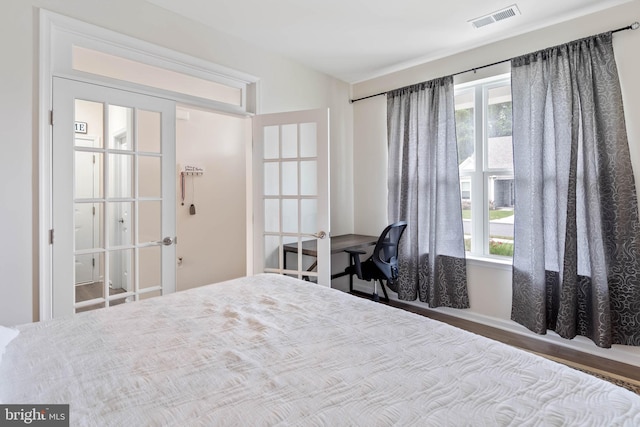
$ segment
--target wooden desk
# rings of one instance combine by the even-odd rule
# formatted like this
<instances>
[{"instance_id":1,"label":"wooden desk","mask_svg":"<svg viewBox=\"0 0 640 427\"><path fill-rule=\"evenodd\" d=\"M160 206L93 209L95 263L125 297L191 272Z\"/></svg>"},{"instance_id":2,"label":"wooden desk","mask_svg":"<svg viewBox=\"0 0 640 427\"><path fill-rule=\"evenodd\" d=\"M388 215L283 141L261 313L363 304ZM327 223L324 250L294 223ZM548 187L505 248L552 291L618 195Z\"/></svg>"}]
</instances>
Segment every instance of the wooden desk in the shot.
<instances>
[{"instance_id":1,"label":"wooden desk","mask_svg":"<svg viewBox=\"0 0 640 427\"><path fill-rule=\"evenodd\" d=\"M354 234L348 234L331 237L331 254L342 252L346 250L366 249L368 247L376 244L379 237ZM317 257L317 240L314 239L302 242L302 255ZM286 270L286 257L287 253L298 253L298 243L291 243L283 245L284 267ZM346 275L348 273L343 272L331 275L332 279ZM317 265L317 261L311 265L307 271L312 271Z\"/></svg>"}]
</instances>

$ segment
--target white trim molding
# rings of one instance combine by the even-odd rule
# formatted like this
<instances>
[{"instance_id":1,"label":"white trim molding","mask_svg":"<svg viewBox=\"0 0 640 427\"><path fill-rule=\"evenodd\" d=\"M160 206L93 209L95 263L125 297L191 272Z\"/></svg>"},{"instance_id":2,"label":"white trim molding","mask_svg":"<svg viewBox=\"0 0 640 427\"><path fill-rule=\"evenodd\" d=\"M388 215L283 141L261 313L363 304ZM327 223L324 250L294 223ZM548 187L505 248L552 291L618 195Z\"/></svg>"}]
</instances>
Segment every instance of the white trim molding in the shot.
<instances>
[{"instance_id":1,"label":"white trim molding","mask_svg":"<svg viewBox=\"0 0 640 427\"><path fill-rule=\"evenodd\" d=\"M54 76L81 81L168 99L187 105L239 116L253 116L259 104L259 81L257 77L109 30L42 9L39 9L39 18L38 135L38 211L39 318L33 320L46 320L52 318L52 249L50 239L52 224L52 119L52 82ZM72 51L74 46L78 46L189 76L239 89L241 93L241 101L235 105L173 91L152 87L76 70L72 67Z\"/></svg>"}]
</instances>

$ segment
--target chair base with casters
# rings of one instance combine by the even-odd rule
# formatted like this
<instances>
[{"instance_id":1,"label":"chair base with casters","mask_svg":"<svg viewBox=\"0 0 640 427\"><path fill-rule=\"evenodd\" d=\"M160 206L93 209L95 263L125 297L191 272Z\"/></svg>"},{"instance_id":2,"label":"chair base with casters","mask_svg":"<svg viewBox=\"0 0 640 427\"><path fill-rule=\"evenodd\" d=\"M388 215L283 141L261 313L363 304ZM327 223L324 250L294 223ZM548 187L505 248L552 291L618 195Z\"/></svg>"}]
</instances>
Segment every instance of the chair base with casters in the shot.
<instances>
[{"instance_id":1,"label":"chair base with casters","mask_svg":"<svg viewBox=\"0 0 640 427\"><path fill-rule=\"evenodd\" d=\"M381 281L374 282L374 289L373 293L369 294L369 293L353 289L353 287L350 283L350 293L354 295L365 297L370 297L373 301L378 302L382 301L388 304L389 298L384 284L382 281ZM380 282L380 287L383 291L383 295L382 297L378 294L377 289L377 283Z\"/></svg>"},{"instance_id":2,"label":"chair base with casters","mask_svg":"<svg viewBox=\"0 0 640 427\"><path fill-rule=\"evenodd\" d=\"M362 261L360 256L367 253L361 250L345 250L350 256L350 265L345 269L345 273L350 276L349 285L350 293L358 295L369 295L353 289L353 275L362 280L374 282L374 290L370 297L375 301L381 301L377 291L377 284L379 283L384 295L383 301L388 302L389 298L385 286L385 280L388 285L395 282L398 277L398 244L403 233L407 225L405 221L401 221L387 226L381 234L378 240L371 256L367 259Z\"/></svg>"}]
</instances>

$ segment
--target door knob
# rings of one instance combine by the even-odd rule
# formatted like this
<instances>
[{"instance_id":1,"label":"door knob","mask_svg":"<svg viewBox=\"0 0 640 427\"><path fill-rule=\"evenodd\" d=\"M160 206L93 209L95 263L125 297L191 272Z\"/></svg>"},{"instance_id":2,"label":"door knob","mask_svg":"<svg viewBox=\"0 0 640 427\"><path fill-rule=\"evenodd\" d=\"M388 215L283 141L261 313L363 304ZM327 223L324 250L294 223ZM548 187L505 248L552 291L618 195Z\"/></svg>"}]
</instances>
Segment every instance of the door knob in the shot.
<instances>
[{"instance_id":1,"label":"door knob","mask_svg":"<svg viewBox=\"0 0 640 427\"><path fill-rule=\"evenodd\" d=\"M177 237L174 238L170 237L165 237L163 240L159 241L155 242L166 246L169 246L175 243L177 243Z\"/></svg>"},{"instance_id":2,"label":"door knob","mask_svg":"<svg viewBox=\"0 0 640 427\"><path fill-rule=\"evenodd\" d=\"M320 231L316 233L304 234L306 233L300 234L303 236L310 237L314 237L318 239L324 239L327 235L327 233L323 231Z\"/></svg>"}]
</instances>

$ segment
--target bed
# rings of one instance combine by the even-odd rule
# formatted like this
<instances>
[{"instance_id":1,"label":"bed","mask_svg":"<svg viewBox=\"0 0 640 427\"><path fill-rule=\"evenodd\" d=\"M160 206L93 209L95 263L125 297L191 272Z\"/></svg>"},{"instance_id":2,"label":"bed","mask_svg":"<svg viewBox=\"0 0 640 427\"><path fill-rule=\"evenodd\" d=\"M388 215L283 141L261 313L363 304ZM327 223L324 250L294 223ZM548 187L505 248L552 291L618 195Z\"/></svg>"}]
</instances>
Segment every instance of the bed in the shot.
<instances>
[{"instance_id":1,"label":"bed","mask_svg":"<svg viewBox=\"0 0 640 427\"><path fill-rule=\"evenodd\" d=\"M549 360L427 318L289 277L265 274L233 280L143 301L17 327L19 334L7 345L0 363L0 403L70 404L70 425L121 426L207 426L338 425L363 426L452 426L469 425L492 426L565 425L588 426L640 426L640 395Z\"/></svg>"}]
</instances>

